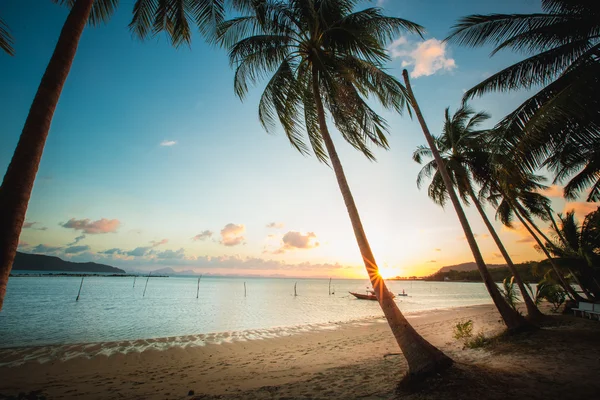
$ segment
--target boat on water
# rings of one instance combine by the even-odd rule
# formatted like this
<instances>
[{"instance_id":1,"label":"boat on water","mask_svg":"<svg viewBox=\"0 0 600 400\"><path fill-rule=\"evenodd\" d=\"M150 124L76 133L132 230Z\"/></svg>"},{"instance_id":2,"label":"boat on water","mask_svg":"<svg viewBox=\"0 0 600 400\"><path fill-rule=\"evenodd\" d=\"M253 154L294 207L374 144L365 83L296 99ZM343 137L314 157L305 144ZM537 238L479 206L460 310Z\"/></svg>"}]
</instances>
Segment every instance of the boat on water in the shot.
<instances>
[{"instance_id":1,"label":"boat on water","mask_svg":"<svg viewBox=\"0 0 600 400\"><path fill-rule=\"evenodd\" d=\"M375 295L374 291L370 289L368 289L365 294L358 293L354 292L348 292L351 294L357 298L357 299L366 300L377 300L377 298ZM390 296L391 295L393 299L395 296L394 294L390 292Z\"/></svg>"}]
</instances>

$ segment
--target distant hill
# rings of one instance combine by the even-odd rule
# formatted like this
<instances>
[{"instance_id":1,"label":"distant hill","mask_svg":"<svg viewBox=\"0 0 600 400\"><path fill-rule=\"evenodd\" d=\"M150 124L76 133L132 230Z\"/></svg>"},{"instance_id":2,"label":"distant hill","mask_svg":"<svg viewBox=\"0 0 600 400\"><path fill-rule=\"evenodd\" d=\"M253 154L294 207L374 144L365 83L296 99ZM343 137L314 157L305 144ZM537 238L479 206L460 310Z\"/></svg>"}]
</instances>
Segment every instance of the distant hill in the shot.
<instances>
[{"instance_id":1,"label":"distant hill","mask_svg":"<svg viewBox=\"0 0 600 400\"><path fill-rule=\"evenodd\" d=\"M58 271L81 272L94 272L117 273L125 274L126 272L121 269L107 265L91 262L81 263L66 261L54 256L31 254L17 252L13 265L13 270Z\"/></svg>"},{"instance_id":2,"label":"distant hill","mask_svg":"<svg viewBox=\"0 0 600 400\"><path fill-rule=\"evenodd\" d=\"M437 273L441 273L448 272L452 270L460 272L470 271L477 270L477 266L475 262L466 262L468 263L463 263L455 265L447 266L442 267ZM507 268L507 264L486 264L488 269L493 268Z\"/></svg>"}]
</instances>

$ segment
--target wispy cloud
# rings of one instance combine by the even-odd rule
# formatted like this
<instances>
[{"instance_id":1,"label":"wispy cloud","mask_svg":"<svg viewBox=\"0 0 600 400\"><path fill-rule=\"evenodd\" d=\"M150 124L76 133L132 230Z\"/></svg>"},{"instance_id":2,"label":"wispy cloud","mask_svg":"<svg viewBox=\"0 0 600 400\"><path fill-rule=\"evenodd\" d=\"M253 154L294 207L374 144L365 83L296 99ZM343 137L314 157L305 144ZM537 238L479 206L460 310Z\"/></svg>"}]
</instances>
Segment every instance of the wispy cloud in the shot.
<instances>
[{"instance_id":1,"label":"wispy cloud","mask_svg":"<svg viewBox=\"0 0 600 400\"><path fill-rule=\"evenodd\" d=\"M65 249L64 252L66 254L75 254L90 250L90 246L86 245L81 245L83 246L72 246Z\"/></svg>"},{"instance_id":2,"label":"wispy cloud","mask_svg":"<svg viewBox=\"0 0 600 400\"><path fill-rule=\"evenodd\" d=\"M87 234L97 234L112 233L116 232L120 225L120 221L116 219L110 220L103 218L94 222L89 219L83 219L79 220L72 218L68 222L59 225L65 228L68 228L81 231Z\"/></svg>"},{"instance_id":3,"label":"wispy cloud","mask_svg":"<svg viewBox=\"0 0 600 400\"><path fill-rule=\"evenodd\" d=\"M206 230L197 235L192 238L193 241L203 241L212 237L213 233L213 232L209 230Z\"/></svg>"},{"instance_id":4,"label":"wispy cloud","mask_svg":"<svg viewBox=\"0 0 600 400\"><path fill-rule=\"evenodd\" d=\"M551 197L562 198L564 193L564 189L562 186L556 185L552 185L547 188L543 190L540 191L540 193L548 197Z\"/></svg>"},{"instance_id":5,"label":"wispy cloud","mask_svg":"<svg viewBox=\"0 0 600 400\"><path fill-rule=\"evenodd\" d=\"M221 231L221 244L228 246L235 246L243 243L246 238L242 235L245 231L245 226L242 224L237 225L232 223L228 223Z\"/></svg>"},{"instance_id":6,"label":"wispy cloud","mask_svg":"<svg viewBox=\"0 0 600 400\"><path fill-rule=\"evenodd\" d=\"M72 246L78 244L78 243L86 238L86 235L84 234L81 235L76 237L73 242L68 244L68 246Z\"/></svg>"},{"instance_id":7,"label":"wispy cloud","mask_svg":"<svg viewBox=\"0 0 600 400\"><path fill-rule=\"evenodd\" d=\"M36 222L24 222L22 229L34 229L38 230L43 231L47 230L47 227L42 227L36 228L35 225L40 223Z\"/></svg>"},{"instance_id":8,"label":"wispy cloud","mask_svg":"<svg viewBox=\"0 0 600 400\"><path fill-rule=\"evenodd\" d=\"M447 53L446 43L434 38L421 42L410 42L402 36L388 46L388 52L392 58L400 58L402 67L407 67L412 66L411 77L415 78L432 75L439 71L441 72L450 71L457 67L454 59L449 57Z\"/></svg>"},{"instance_id":9,"label":"wispy cloud","mask_svg":"<svg viewBox=\"0 0 600 400\"><path fill-rule=\"evenodd\" d=\"M284 224L279 222L271 222L266 225L267 228L280 229L284 228Z\"/></svg>"},{"instance_id":10,"label":"wispy cloud","mask_svg":"<svg viewBox=\"0 0 600 400\"><path fill-rule=\"evenodd\" d=\"M49 246L44 244L40 244L30 249L32 253L41 254L52 254L62 250L62 247L58 246Z\"/></svg>"},{"instance_id":11,"label":"wispy cloud","mask_svg":"<svg viewBox=\"0 0 600 400\"><path fill-rule=\"evenodd\" d=\"M171 140L165 140L160 143L160 146L165 147L169 147L173 146L177 144L177 141Z\"/></svg>"},{"instance_id":12,"label":"wispy cloud","mask_svg":"<svg viewBox=\"0 0 600 400\"><path fill-rule=\"evenodd\" d=\"M153 248L154 247L155 247L166 244L170 241L167 239L163 239L159 241L152 241L150 242Z\"/></svg>"}]
</instances>

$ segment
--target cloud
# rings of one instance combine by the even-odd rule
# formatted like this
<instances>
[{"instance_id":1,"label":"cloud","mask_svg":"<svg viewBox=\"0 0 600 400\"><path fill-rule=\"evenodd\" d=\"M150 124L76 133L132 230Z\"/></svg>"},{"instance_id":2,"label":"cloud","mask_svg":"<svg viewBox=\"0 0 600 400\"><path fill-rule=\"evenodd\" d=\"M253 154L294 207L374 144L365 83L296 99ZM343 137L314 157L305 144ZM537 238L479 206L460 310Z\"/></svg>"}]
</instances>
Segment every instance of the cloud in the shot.
<instances>
[{"instance_id":1,"label":"cloud","mask_svg":"<svg viewBox=\"0 0 600 400\"><path fill-rule=\"evenodd\" d=\"M86 245L81 245L83 246L72 246L65 249L64 252L66 254L74 254L79 253L90 250L90 246Z\"/></svg>"},{"instance_id":2,"label":"cloud","mask_svg":"<svg viewBox=\"0 0 600 400\"><path fill-rule=\"evenodd\" d=\"M112 233L116 232L120 225L120 221L116 219L110 220L103 218L94 222L89 219L85 219L77 220L72 217L69 221L60 225L63 227L81 231L87 234L97 234Z\"/></svg>"},{"instance_id":3,"label":"cloud","mask_svg":"<svg viewBox=\"0 0 600 400\"><path fill-rule=\"evenodd\" d=\"M494 253L493 256L493 258L503 258L502 254L500 253Z\"/></svg>"},{"instance_id":4,"label":"cloud","mask_svg":"<svg viewBox=\"0 0 600 400\"><path fill-rule=\"evenodd\" d=\"M208 230L206 230L197 235L192 238L193 241L202 241L211 238L213 234L213 232Z\"/></svg>"},{"instance_id":5,"label":"cloud","mask_svg":"<svg viewBox=\"0 0 600 400\"><path fill-rule=\"evenodd\" d=\"M443 251L439 248L435 248L434 250L438 252Z\"/></svg>"},{"instance_id":6,"label":"cloud","mask_svg":"<svg viewBox=\"0 0 600 400\"><path fill-rule=\"evenodd\" d=\"M176 251L170 250L166 250L162 252L157 253L156 256L157 259L164 259L162 260L171 259L185 259L185 251L182 247L180 249Z\"/></svg>"},{"instance_id":7,"label":"cloud","mask_svg":"<svg viewBox=\"0 0 600 400\"><path fill-rule=\"evenodd\" d=\"M83 234L75 238L73 242L68 244L68 246L72 246L77 244L81 241L85 239L87 237Z\"/></svg>"},{"instance_id":8,"label":"cloud","mask_svg":"<svg viewBox=\"0 0 600 400\"><path fill-rule=\"evenodd\" d=\"M150 253L152 249L152 247L151 247L145 246L147 247L136 247L135 249L128 251L127 250L124 254L135 257L142 257Z\"/></svg>"},{"instance_id":9,"label":"cloud","mask_svg":"<svg viewBox=\"0 0 600 400\"><path fill-rule=\"evenodd\" d=\"M246 238L242 235L245 231L245 227L243 224L237 225L232 223L228 223L221 231L221 241L220 243L226 246L235 246L243 243Z\"/></svg>"},{"instance_id":10,"label":"cloud","mask_svg":"<svg viewBox=\"0 0 600 400\"><path fill-rule=\"evenodd\" d=\"M426 262L428 263L437 263L437 260L430 260L428 261Z\"/></svg>"},{"instance_id":11,"label":"cloud","mask_svg":"<svg viewBox=\"0 0 600 400\"><path fill-rule=\"evenodd\" d=\"M563 214L569 211L574 210L577 218L581 221L585 218L586 215L592 212L597 210L600 205L600 203L582 202L569 202L564 205Z\"/></svg>"},{"instance_id":12,"label":"cloud","mask_svg":"<svg viewBox=\"0 0 600 400\"><path fill-rule=\"evenodd\" d=\"M169 140L165 140L160 143L160 146L165 147L169 147L173 146L177 144L177 141Z\"/></svg>"},{"instance_id":13,"label":"cloud","mask_svg":"<svg viewBox=\"0 0 600 400\"><path fill-rule=\"evenodd\" d=\"M386 0L377 0L376 5L377 7L381 7L388 1Z\"/></svg>"},{"instance_id":14,"label":"cloud","mask_svg":"<svg viewBox=\"0 0 600 400\"><path fill-rule=\"evenodd\" d=\"M150 242L152 246L152 247L156 247L165 244L167 244L169 240L167 239L163 239L160 241L152 241Z\"/></svg>"},{"instance_id":15,"label":"cloud","mask_svg":"<svg viewBox=\"0 0 600 400\"><path fill-rule=\"evenodd\" d=\"M48 254L55 253L61 250L63 248L59 246L50 246L43 244L39 244L31 249L30 251L34 253L43 254Z\"/></svg>"},{"instance_id":16,"label":"cloud","mask_svg":"<svg viewBox=\"0 0 600 400\"><path fill-rule=\"evenodd\" d=\"M268 224L267 223L266 228L269 228L280 229L284 228L284 224L282 223L276 222L272 222Z\"/></svg>"},{"instance_id":17,"label":"cloud","mask_svg":"<svg viewBox=\"0 0 600 400\"><path fill-rule=\"evenodd\" d=\"M474 237L477 239L487 239L491 237L489 234L476 234L475 232ZM461 238L462 240L466 240L466 236L462 236Z\"/></svg>"},{"instance_id":18,"label":"cloud","mask_svg":"<svg viewBox=\"0 0 600 400\"><path fill-rule=\"evenodd\" d=\"M48 229L47 227L42 227L36 228L33 226L39 223L37 222L24 222L22 229L34 229L42 231L44 231Z\"/></svg>"},{"instance_id":19,"label":"cloud","mask_svg":"<svg viewBox=\"0 0 600 400\"><path fill-rule=\"evenodd\" d=\"M287 251L297 249L308 249L315 248L319 246L319 244L316 240L316 236L314 232L310 232L303 234L299 232L293 231L288 231L282 238L282 246L273 253L277 254L281 254Z\"/></svg>"},{"instance_id":20,"label":"cloud","mask_svg":"<svg viewBox=\"0 0 600 400\"><path fill-rule=\"evenodd\" d=\"M535 243L535 240L528 231L523 224L517 222L512 224L512 228L507 227L503 225L501 228L517 235L521 237L515 241L518 243Z\"/></svg>"},{"instance_id":21,"label":"cloud","mask_svg":"<svg viewBox=\"0 0 600 400\"><path fill-rule=\"evenodd\" d=\"M21 241L19 241L18 244L18 249L20 249L25 248L29 246L29 243Z\"/></svg>"},{"instance_id":22,"label":"cloud","mask_svg":"<svg viewBox=\"0 0 600 400\"><path fill-rule=\"evenodd\" d=\"M563 197L564 193L564 189L562 186L556 185L552 185L547 188L543 190L541 190L538 192L548 197L564 198Z\"/></svg>"},{"instance_id":23,"label":"cloud","mask_svg":"<svg viewBox=\"0 0 600 400\"><path fill-rule=\"evenodd\" d=\"M388 46L388 52L392 58L402 58L401 67L413 66L410 76L414 78L432 75L439 71L450 71L456 68L455 60L447 56L446 43L434 38L421 42L410 42L403 35Z\"/></svg>"},{"instance_id":24,"label":"cloud","mask_svg":"<svg viewBox=\"0 0 600 400\"><path fill-rule=\"evenodd\" d=\"M118 248L114 248L99 252L97 253L100 254L105 254L109 255L116 254L123 254L127 253L123 250Z\"/></svg>"}]
</instances>

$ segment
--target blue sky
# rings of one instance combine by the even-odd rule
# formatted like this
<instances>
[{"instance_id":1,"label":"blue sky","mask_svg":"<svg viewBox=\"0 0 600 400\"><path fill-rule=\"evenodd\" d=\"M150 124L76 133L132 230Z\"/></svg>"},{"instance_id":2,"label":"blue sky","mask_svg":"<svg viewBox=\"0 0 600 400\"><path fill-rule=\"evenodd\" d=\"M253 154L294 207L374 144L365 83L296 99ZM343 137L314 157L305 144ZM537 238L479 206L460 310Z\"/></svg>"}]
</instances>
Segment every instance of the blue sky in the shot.
<instances>
[{"instance_id":1,"label":"blue sky","mask_svg":"<svg viewBox=\"0 0 600 400\"><path fill-rule=\"evenodd\" d=\"M208 273L313 276L365 276L348 217L332 171L313 157L304 157L291 148L284 135L267 135L258 122L257 105L262 85L254 89L243 103L233 94L233 74L224 51L205 44L199 35L195 35L191 48L172 49L165 36L143 42L133 39L128 29L133 0L122 0L118 11L107 25L86 28L56 111L28 211L26 227L21 236L21 250L55 255L77 261L96 261L131 269L150 270L166 266ZM453 210L436 207L414 183L420 167L410 159L415 147L425 142L418 124L406 116L383 112L390 125L390 151L376 150L378 163L371 163L336 136L338 149L375 255L385 275L427 274L445 265L473 260ZM414 21L426 27L425 41L413 35L400 36L390 49L389 71L399 78L404 65L412 74L413 86L432 133L439 132L445 107L458 108L463 92L487 76L519 59L519 55L503 53L489 59L489 50L460 48L440 42L458 18L471 13L539 12L539 1L427 1L379 0L387 13ZM15 40L16 57L0 54L0 102L0 170L6 171L32 100L68 12L48 1L20 0L0 3L0 14L11 27ZM516 107L528 94L487 95L471 104L492 114L491 124ZM516 261L540 258L521 230L509 231L497 225ZM502 262L475 211L467 210L488 263ZM554 198L557 211L564 209L564 201ZM588 206L576 203L581 210Z\"/></svg>"}]
</instances>

